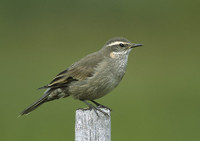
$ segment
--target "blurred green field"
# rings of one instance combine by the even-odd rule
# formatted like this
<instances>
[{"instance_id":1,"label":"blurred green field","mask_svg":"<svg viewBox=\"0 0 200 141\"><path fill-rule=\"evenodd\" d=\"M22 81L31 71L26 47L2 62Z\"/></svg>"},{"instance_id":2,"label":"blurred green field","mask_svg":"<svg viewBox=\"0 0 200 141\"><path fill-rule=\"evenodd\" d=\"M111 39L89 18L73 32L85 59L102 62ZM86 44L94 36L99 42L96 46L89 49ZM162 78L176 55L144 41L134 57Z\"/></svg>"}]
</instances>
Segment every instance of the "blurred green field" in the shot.
<instances>
[{"instance_id":1,"label":"blurred green field","mask_svg":"<svg viewBox=\"0 0 200 141\"><path fill-rule=\"evenodd\" d=\"M84 56L101 48L106 41L112 37L121 36L125 37L134 42L144 44L142 48L136 48L129 57L127 72L120 85L108 95L97 101L112 108L112 141L200 141L200 135L200 49L199 45L200 37L200 8L199 10L200 1L194 0L189 1L185 0L167 0L163 1L155 0L127 0L123 1L115 0L103 0L99 1L95 0L79 1L81 0L69 1L66 0L54 1L37 0L33 1L21 0L17 1L11 0L2 0L0 3L0 66L1 89L0 110L1 114L0 119L0 140L3 141L61 141L74 141L74 129L75 109L86 106L81 102L68 98L45 104L27 116L17 118L18 113L41 96L43 92L36 89L50 82L55 75L66 68L70 65Z\"/></svg>"}]
</instances>

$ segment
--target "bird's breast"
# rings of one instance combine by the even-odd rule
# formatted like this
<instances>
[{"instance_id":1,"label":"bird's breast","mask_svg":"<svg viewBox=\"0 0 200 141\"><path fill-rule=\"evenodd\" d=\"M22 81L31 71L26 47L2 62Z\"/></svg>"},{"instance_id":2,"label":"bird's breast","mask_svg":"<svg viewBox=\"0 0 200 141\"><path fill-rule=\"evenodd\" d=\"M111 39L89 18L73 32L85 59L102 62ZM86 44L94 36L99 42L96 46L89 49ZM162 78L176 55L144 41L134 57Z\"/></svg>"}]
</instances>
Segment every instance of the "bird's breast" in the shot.
<instances>
[{"instance_id":1,"label":"bird's breast","mask_svg":"<svg viewBox=\"0 0 200 141\"><path fill-rule=\"evenodd\" d=\"M73 83L74 84L70 86L69 90L72 96L77 99L81 99L92 100L97 99L105 95L114 89L119 83L123 77L125 73L127 62L122 62L124 61L118 62L117 62L113 60L107 60L103 62L102 62L95 68L95 72L93 76L88 78L85 80L77 81Z\"/></svg>"}]
</instances>

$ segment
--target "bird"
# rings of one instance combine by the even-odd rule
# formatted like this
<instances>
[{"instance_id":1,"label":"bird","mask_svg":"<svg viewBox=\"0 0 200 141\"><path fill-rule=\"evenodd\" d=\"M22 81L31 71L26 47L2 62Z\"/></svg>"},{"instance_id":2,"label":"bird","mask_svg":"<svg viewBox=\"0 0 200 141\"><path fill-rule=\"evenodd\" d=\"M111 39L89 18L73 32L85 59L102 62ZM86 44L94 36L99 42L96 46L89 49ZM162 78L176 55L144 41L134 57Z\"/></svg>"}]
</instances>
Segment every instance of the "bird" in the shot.
<instances>
[{"instance_id":1,"label":"bird","mask_svg":"<svg viewBox=\"0 0 200 141\"><path fill-rule=\"evenodd\" d=\"M97 110L105 114L99 107L109 108L95 101L95 100L100 98L104 96L113 90L120 82L125 74L127 65L128 59L129 54L133 48L142 46L142 44L131 43L129 40L123 37L116 37L107 41L103 47L99 51L89 54L73 64L69 67L63 71L58 74L50 83L38 89L46 89L43 95L35 102L21 112L19 116L28 114L44 103L61 98L65 98L70 96L85 103L89 108L94 110L98 116Z\"/></svg>"}]
</instances>

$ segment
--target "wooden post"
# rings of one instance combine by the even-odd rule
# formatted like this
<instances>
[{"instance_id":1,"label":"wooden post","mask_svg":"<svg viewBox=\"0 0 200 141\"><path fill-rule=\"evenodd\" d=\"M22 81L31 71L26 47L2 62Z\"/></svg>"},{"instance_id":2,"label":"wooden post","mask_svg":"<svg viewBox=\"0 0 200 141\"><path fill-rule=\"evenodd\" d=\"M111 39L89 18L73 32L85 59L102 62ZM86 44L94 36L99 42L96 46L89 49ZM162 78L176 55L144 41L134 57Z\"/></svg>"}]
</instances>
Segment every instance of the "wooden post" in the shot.
<instances>
[{"instance_id":1,"label":"wooden post","mask_svg":"<svg viewBox=\"0 0 200 141\"><path fill-rule=\"evenodd\" d=\"M86 109L80 109L76 110L76 114L75 129L75 141L111 141L111 125L110 114L110 110L105 108L101 108L102 111L106 112L109 116L107 116L102 113L98 111L97 111L99 116L98 117L94 110Z\"/></svg>"}]
</instances>

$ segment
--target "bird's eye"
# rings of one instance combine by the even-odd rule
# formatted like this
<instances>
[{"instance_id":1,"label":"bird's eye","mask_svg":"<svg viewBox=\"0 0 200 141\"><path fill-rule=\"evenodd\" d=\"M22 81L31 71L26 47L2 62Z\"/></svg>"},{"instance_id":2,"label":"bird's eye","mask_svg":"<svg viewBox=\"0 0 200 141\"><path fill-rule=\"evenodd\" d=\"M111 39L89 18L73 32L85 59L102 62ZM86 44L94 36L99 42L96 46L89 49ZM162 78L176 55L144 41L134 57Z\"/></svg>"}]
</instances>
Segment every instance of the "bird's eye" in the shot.
<instances>
[{"instance_id":1,"label":"bird's eye","mask_svg":"<svg viewBox=\"0 0 200 141\"><path fill-rule=\"evenodd\" d=\"M122 43L119 44L120 47L124 47L125 45Z\"/></svg>"}]
</instances>

